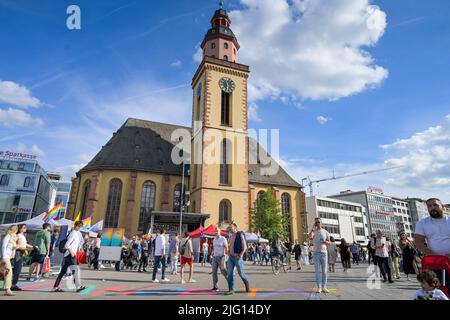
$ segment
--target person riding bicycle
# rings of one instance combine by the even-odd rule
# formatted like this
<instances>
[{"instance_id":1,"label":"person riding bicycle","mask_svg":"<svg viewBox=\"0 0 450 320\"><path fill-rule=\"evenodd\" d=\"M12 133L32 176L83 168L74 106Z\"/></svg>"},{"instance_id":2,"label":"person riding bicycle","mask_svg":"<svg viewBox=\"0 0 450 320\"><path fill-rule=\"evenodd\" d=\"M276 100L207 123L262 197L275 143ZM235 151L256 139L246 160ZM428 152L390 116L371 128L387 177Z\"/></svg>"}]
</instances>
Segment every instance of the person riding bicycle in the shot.
<instances>
[{"instance_id":1,"label":"person riding bicycle","mask_svg":"<svg viewBox=\"0 0 450 320\"><path fill-rule=\"evenodd\" d=\"M279 260L284 264L284 253L287 249L280 239L278 238L280 238L278 234L275 234L274 239L272 242L271 249L271 258L275 257L273 256L278 256Z\"/></svg>"}]
</instances>

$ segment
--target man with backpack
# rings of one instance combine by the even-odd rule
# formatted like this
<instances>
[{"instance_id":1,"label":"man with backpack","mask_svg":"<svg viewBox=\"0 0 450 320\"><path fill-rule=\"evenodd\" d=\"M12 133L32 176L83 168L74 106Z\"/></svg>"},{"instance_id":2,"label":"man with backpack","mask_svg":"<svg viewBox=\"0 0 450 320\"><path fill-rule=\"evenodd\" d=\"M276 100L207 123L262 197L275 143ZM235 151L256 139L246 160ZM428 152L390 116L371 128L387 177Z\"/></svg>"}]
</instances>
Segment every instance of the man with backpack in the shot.
<instances>
[{"instance_id":1,"label":"man with backpack","mask_svg":"<svg viewBox=\"0 0 450 320\"><path fill-rule=\"evenodd\" d=\"M227 262L227 269L229 290L228 294L233 295L235 291L234 284L234 268L236 267L239 275L244 283L247 292L250 292L250 286L248 278L244 272L244 268L243 257L247 249L247 243L243 232L238 230L237 224L233 222L229 229L230 234L229 241L229 258Z\"/></svg>"},{"instance_id":2,"label":"man with backpack","mask_svg":"<svg viewBox=\"0 0 450 320\"><path fill-rule=\"evenodd\" d=\"M78 268L77 258L77 254L79 250L83 243L83 237L80 230L83 226L83 221L76 221L72 230L69 234L67 238L61 241L59 245L59 249L61 253L64 253L64 258L61 270L55 282L52 292L63 292L59 287L61 281L63 277L67 272L68 268L74 266L76 270L74 274L76 289L77 292L80 292L86 288L81 284L80 272Z\"/></svg>"},{"instance_id":3,"label":"man with backpack","mask_svg":"<svg viewBox=\"0 0 450 320\"><path fill-rule=\"evenodd\" d=\"M49 256L50 251L51 235L50 231L52 226L48 223L44 223L41 230L37 233L33 242L34 249L32 253L32 259L28 274L28 281L30 278L36 269L36 280L39 280L45 261Z\"/></svg>"},{"instance_id":4,"label":"man with backpack","mask_svg":"<svg viewBox=\"0 0 450 320\"><path fill-rule=\"evenodd\" d=\"M194 269L193 268L193 250L192 241L189 236L189 232L185 232L185 240L180 243L181 266L181 270L180 274L181 278L181 282L182 284L186 283L184 279L184 267L186 263L190 266L189 273L189 278L188 282L191 283L195 283L196 281L192 278Z\"/></svg>"}]
</instances>

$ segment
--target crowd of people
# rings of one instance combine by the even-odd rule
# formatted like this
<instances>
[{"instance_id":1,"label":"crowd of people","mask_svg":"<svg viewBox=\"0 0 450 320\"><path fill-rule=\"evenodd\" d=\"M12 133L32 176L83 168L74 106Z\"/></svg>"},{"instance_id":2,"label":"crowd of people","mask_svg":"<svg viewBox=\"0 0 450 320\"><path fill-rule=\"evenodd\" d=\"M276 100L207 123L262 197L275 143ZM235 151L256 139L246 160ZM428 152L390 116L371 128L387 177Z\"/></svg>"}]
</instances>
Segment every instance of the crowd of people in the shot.
<instances>
[{"instance_id":1,"label":"crowd of people","mask_svg":"<svg viewBox=\"0 0 450 320\"><path fill-rule=\"evenodd\" d=\"M309 238L312 244L286 241L282 241L276 234L271 243L247 242L244 232L240 231L235 223L231 224L228 230L228 239L221 235L221 230L217 227L214 239L204 239L200 246L201 254L195 254L193 240L187 232L182 236L174 233L169 239L164 229L159 229L155 236L149 235L134 236L122 249L121 262L115 265L117 272L126 269L147 273L147 268L151 268L153 283L172 282L166 275L166 268L172 276L179 275L179 283L186 284L185 267L189 266L188 283L195 283L194 274L194 263L210 264L212 269L212 291L218 291L219 270L228 283L228 294L234 294L235 290L234 282L235 268L248 293L251 289L249 279L245 272L245 262L266 267L276 256L291 271L293 256L297 270L301 270L304 265L314 264L317 292L328 293L328 272L336 273L336 264L339 258L344 272L361 263L372 263L378 267L378 274L384 282L392 283L401 278L400 271L406 275L408 281L412 275L418 279L422 291L418 292L416 299L442 298L436 273L432 271L421 272L420 263L424 255L441 255L450 257L450 224L449 217L443 214L442 203L437 199L429 199L427 203L430 216L417 222L414 242L402 231L398 242L384 236L380 229L371 235L367 247L354 243L347 243L345 239L340 239L339 243L323 228L321 218L315 218L314 225L309 234ZM49 260L57 250L63 255L61 266L52 291L61 293L60 282L68 274L73 275L76 291L81 293L85 288L81 283L77 257L82 252L86 257L88 266L94 270L100 270L107 261L98 261L101 247L101 234L92 240L81 235L82 222L78 221L65 239L56 247L56 241L59 237L58 229L51 231L51 225L46 222L35 236L31 244L26 241L26 225L14 225L8 228L1 241L1 274L4 278L5 295L10 296L14 295L14 291L21 291L18 284L25 256L31 256L31 262L26 280L38 280L48 272ZM450 283L447 273L446 284ZM161 273L161 279L157 279L158 273Z\"/></svg>"},{"instance_id":2,"label":"crowd of people","mask_svg":"<svg viewBox=\"0 0 450 320\"><path fill-rule=\"evenodd\" d=\"M384 236L382 230L376 230L376 233L371 235L368 244L365 248L355 243L350 244L344 239L340 239L340 244L336 245L335 240L322 226L322 221L320 217L315 218L314 225L308 236L313 242L313 259L315 268L316 284L316 291L322 293L328 293L327 285L328 277L328 272L335 272L335 264L339 255L344 272L348 272L352 265L367 261L369 265L372 263L377 266L379 271L377 275L381 277L383 282L395 283L393 279L401 279L400 270L404 272L407 280L411 280L410 276L415 276L419 282L421 287L415 299L428 299L432 298L441 299L446 299L445 295L438 289L439 283L436 273L441 273L441 270L422 272L420 268L421 260L425 255L436 255L450 257L450 218L444 214L442 202L438 199L433 198L426 201L430 216L421 220L416 224L415 237L414 241L409 240L404 232L399 233L400 238L398 242ZM450 283L448 274L444 271L445 283L448 288Z\"/></svg>"}]
</instances>

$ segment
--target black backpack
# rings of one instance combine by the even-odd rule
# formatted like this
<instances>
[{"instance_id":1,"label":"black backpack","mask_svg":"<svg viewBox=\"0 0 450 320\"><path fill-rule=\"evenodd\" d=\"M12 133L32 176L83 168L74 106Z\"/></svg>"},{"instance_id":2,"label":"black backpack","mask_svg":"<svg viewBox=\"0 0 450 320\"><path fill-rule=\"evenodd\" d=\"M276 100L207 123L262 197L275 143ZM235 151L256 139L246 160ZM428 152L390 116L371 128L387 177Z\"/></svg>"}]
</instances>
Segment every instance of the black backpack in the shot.
<instances>
[{"instance_id":1,"label":"black backpack","mask_svg":"<svg viewBox=\"0 0 450 320\"><path fill-rule=\"evenodd\" d=\"M70 231L67 235L67 237L61 241L60 241L58 246L59 252L64 254L65 253L67 249L65 247L66 243L67 243L69 235L70 235Z\"/></svg>"},{"instance_id":2,"label":"black backpack","mask_svg":"<svg viewBox=\"0 0 450 320\"><path fill-rule=\"evenodd\" d=\"M180 255L183 256L184 256L184 254L186 250L186 246L188 242L188 240L185 240L181 246L180 244L179 251Z\"/></svg>"}]
</instances>

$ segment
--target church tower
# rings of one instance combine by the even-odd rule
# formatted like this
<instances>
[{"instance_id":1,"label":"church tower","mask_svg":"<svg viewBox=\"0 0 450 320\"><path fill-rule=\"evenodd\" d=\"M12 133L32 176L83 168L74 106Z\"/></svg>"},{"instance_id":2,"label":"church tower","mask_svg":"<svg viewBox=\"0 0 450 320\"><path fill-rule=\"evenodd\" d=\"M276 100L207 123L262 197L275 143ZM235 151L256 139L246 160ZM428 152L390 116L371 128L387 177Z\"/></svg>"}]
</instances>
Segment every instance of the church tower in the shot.
<instances>
[{"instance_id":1,"label":"church tower","mask_svg":"<svg viewBox=\"0 0 450 320\"><path fill-rule=\"evenodd\" d=\"M191 204L190 211L210 214L209 224L220 224L223 228L233 221L237 223L240 229L249 230L248 169L248 151L247 132L248 128L247 105L247 83L250 67L237 63L237 53L240 48L238 41L230 28L231 21L220 0L220 8L216 10L211 20L211 27L205 36L201 46L203 53L203 59L192 80L193 98L192 140L190 180L190 194Z\"/></svg>"}]
</instances>

